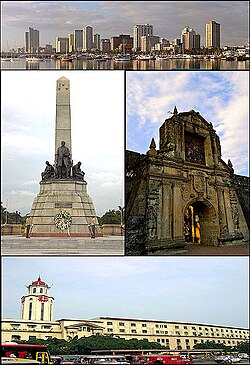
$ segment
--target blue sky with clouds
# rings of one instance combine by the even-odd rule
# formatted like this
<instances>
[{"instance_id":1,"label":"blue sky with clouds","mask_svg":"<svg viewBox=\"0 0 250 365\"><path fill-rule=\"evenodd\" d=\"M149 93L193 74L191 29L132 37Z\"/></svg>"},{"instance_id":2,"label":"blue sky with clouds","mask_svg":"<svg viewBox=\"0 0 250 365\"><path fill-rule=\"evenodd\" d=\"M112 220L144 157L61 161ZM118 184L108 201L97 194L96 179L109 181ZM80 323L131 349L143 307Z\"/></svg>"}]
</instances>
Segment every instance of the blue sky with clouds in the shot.
<instances>
[{"instance_id":1,"label":"blue sky with clouds","mask_svg":"<svg viewBox=\"0 0 250 365\"><path fill-rule=\"evenodd\" d=\"M247 44L248 39L249 13L249 3L245 1L150 1L146 2L138 1L81 1L77 2L49 1L2 1L2 41L3 49L22 47L25 32L29 26L40 30L40 41L43 46L50 41L54 46L56 36L66 37L76 29L81 29L87 25L93 26L95 33L99 33L102 38L109 38L114 35L123 34L133 35L133 25L149 23L154 26L154 34L172 40L176 38L180 38L181 30L188 25L197 31L201 36L201 44L205 45L205 23L210 20L214 20L221 24L221 40L223 45Z\"/></svg>"},{"instance_id":2,"label":"blue sky with clouds","mask_svg":"<svg viewBox=\"0 0 250 365\"><path fill-rule=\"evenodd\" d=\"M56 80L62 76L68 77L70 81L71 101L72 157L75 163L81 160L89 195L93 199L97 214L101 216L109 209L116 209L124 204L123 194L124 168L124 73L119 71L12 71L2 71L1 76L2 122L1 126L2 156L2 200L4 205L10 211L19 211L23 214L29 213L33 201L39 190L39 183L46 159L52 164L54 163L55 147L56 86Z\"/></svg>"},{"instance_id":3,"label":"blue sky with clouds","mask_svg":"<svg viewBox=\"0 0 250 365\"><path fill-rule=\"evenodd\" d=\"M138 72L127 72L126 76L127 90L127 149L143 153L147 151L152 138L154 137L159 149L159 128L167 118L171 117L171 113L176 105L179 112L184 112L193 109L201 114L207 121L212 123L220 138L222 150L222 158L227 162L229 158L234 165L235 173L248 176L249 154L249 73L242 71L202 71L198 72L188 71L154 71Z\"/></svg>"},{"instance_id":4,"label":"blue sky with clouds","mask_svg":"<svg viewBox=\"0 0 250 365\"><path fill-rule=\"evenodd\" d=\"M2 262L2 310L4 318L19 318L20 297L28 292L25 286L29 284L39 276L47 283L52 286L50 293L55 299L55 319L63 318L86 319L101 316L108 316L190 322L246 327L249 323L248 315L249 309L248 261L247 257L154 257L128 257L106 258L100 257L28 258L3 257Z\"/></svg>"}]
</instances>

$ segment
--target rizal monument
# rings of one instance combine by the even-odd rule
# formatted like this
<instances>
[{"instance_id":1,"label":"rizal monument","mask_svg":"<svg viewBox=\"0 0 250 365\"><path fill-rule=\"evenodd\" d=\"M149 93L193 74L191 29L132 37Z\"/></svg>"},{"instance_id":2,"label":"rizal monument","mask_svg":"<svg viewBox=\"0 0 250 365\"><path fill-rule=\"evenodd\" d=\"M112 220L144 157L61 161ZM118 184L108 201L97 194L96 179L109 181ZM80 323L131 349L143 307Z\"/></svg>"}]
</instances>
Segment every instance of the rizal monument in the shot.
<instances>
[{"instance_id":1,"label":"rizal monument","mask_svg":"<svg viewBox=\"0 0 250 365\"><path fill-rule=\"evenodd\" d=\"M31 236L36 237L62 237L66 236L85 237L89 236L89 226L96 217L95 209L92 200L87 192L87 183L84 178L84 173L81 169L81 162L73 163L71 135L70 85L70 81L66 77L62 77L57 80L56 91L56 111L55 134L55 153L53 165L46 161L46 166L44 171L41 175L40 188L38 195L34 199L30 213L32 227Z\"/></svg>"}]
</instances>

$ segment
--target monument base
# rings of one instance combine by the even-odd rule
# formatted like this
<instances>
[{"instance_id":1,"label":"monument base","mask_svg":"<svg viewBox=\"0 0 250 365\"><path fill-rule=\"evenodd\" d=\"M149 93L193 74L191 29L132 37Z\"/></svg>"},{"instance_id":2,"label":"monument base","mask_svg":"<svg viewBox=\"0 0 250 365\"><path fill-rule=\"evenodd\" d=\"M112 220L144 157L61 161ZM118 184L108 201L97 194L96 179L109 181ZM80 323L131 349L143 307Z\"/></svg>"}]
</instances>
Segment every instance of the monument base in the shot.
<instances>
[{"instance_id":1,"label":"monument base","mask_svg":"<svg viewBox=\"0 0 250 365\"><path fill-rule=\"evenodd\" d=\"M96 217L95 209L92 200L87 193L87 183L84 181L79 181L71 179L67 179L63 180L56 180L40 181L40 192L34 200L30 213L32 226L31 233L31 237L90 237L90 233L89 226L94 215ZM68 228L62 229L58 228L58 214L63 213L63 217L59 218L59 222L62 222L62 226L66 222L65 215L70 219L71 223ZM95 236L102 236L102 234L97 231Z\"/></svg>"}]
</instances>

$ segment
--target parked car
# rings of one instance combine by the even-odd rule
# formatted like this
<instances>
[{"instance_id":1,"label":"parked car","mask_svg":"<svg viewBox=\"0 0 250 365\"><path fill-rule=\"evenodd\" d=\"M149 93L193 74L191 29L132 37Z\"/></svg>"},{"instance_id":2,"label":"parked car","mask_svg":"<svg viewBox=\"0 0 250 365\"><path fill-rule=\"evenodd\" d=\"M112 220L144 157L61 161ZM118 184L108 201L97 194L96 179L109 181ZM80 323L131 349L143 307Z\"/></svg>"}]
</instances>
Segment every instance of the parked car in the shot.
<instances>
[{"instance_id":1,"label":"parked car","mask_svg":"<svg viewBox=\"0 0 250 365\"><path fill-rule=\"evenodd\" d=\"M214 360L216 363L227 364L231 364L232 362L231 357L228 355L221 355L216 357L215 356Z\"/></svg>"},{"instance_id":2,"label":"parked car","mask_svg":"<svg viewBox=\"0 0 250 365\"><path fill-rule=\"evenodd\" d=\"M187 365L191 363L190 360L186 359L184 359L181 357L177 355L151 355L147 357L146 358L146 364L153 365L163 365L167 364L183 365Z\"/></svg>"}]
</instances>

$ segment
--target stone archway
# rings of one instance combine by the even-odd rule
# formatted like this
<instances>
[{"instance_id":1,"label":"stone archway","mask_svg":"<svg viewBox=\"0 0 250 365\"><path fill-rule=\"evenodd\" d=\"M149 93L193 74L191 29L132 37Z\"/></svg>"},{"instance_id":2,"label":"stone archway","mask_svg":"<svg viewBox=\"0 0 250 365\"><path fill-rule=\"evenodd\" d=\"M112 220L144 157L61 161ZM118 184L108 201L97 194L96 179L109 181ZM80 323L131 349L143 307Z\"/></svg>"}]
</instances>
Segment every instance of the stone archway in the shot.
<instances>
[{"instance_id":1,"label":"stone archway","mask_svg":"<svg viewBox=\"0 0 250 365\"><path fill-rule=\"evenodd\" d=\"M219 224L215 209L211 203L205 199L201 201L193 200L187 204L184 210L184 231L185 241L187 242L205 245L213 245L217 246L218 242L217 237L219 237Z\"/></svg>"}]
</instances>

